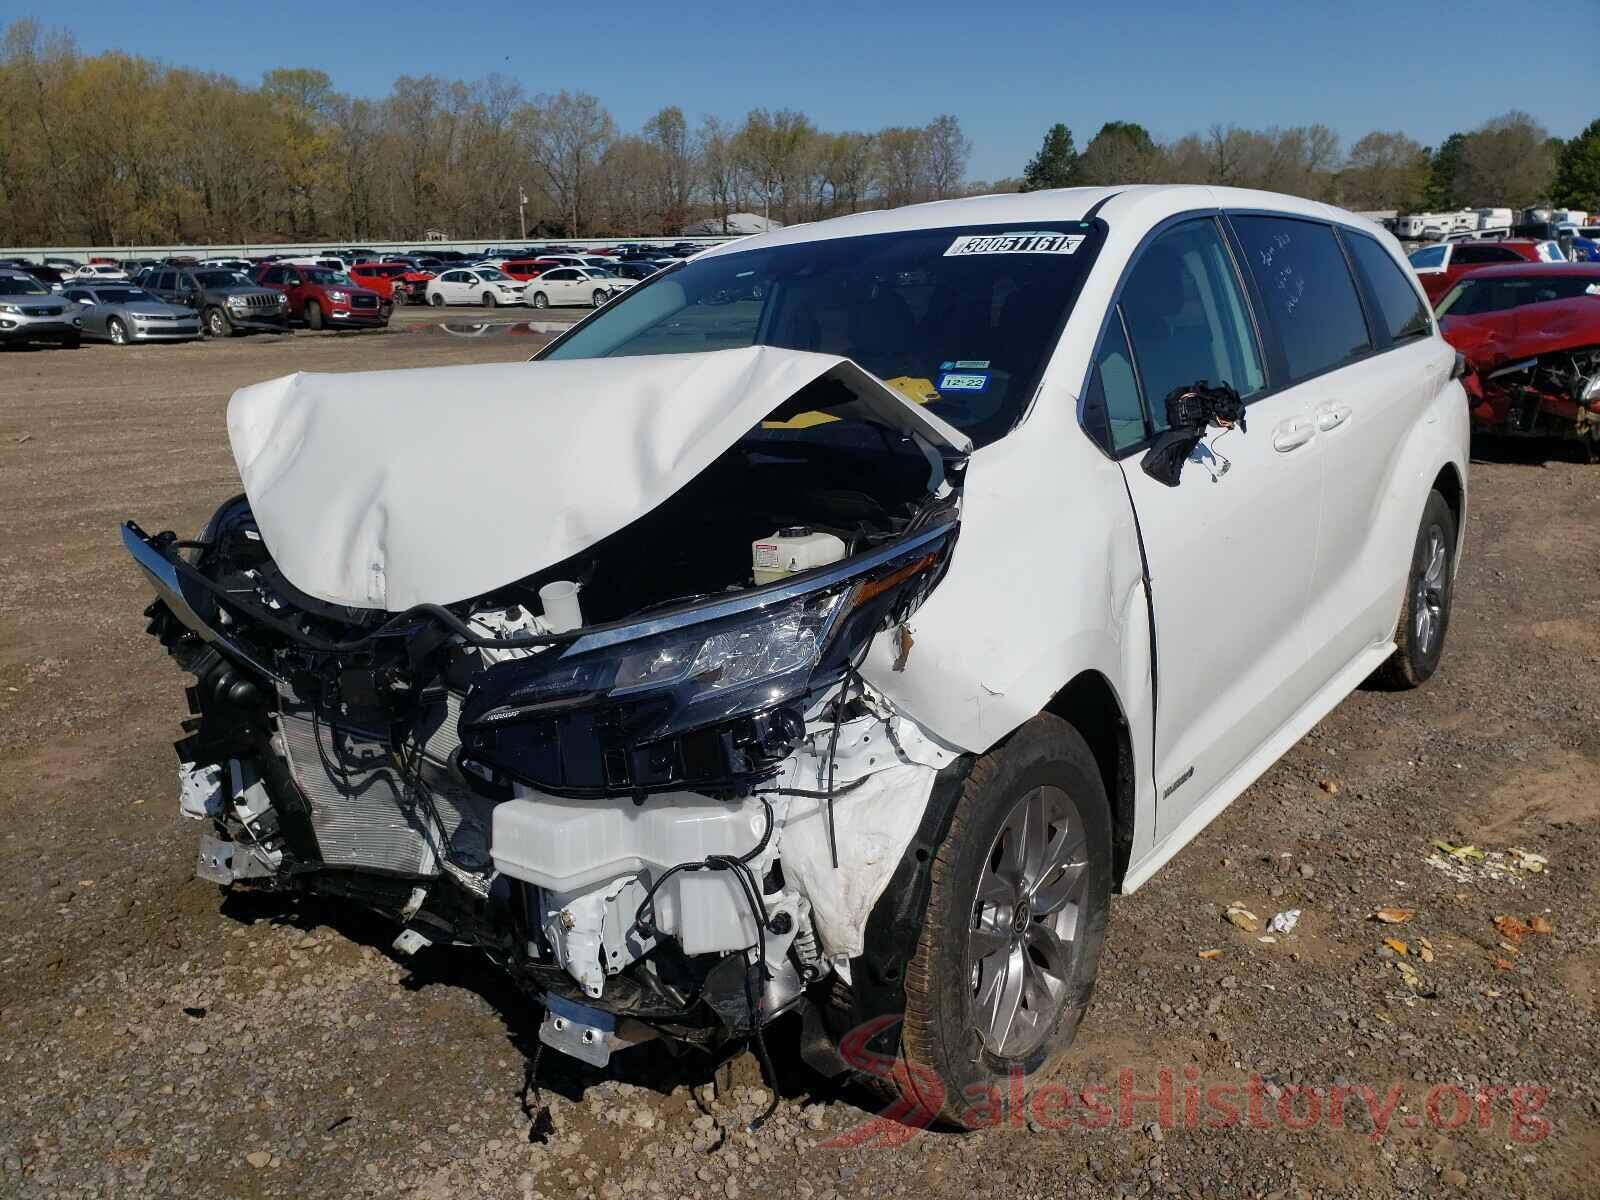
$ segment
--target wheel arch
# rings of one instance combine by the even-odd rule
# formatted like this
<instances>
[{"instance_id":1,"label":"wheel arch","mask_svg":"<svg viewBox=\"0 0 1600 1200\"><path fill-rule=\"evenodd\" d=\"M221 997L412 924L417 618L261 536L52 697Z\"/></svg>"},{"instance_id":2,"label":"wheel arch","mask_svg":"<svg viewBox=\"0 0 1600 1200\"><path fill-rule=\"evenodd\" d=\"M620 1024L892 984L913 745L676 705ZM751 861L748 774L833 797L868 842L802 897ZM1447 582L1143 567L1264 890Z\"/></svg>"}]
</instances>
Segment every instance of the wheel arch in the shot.
<instances>
[{"instance_id":1,"label":"wheel arch","mask_svg":"<svg viewBox=\"0 0 1600 1200\"><path fill-rule=\"evenodd\" d=\"M1455 559L1459 562L1461 544L1465 533L1465 512L1466 498L1464 481L1455 463L1447 461L1440 469L1433 480L1432 489L1440 493L1450 511L1455 524L1457 541Z\"/></svg>"},{"instance_id":2,"label":"wheel arch","mask_svg":"<svg viewBox=\"0 0 1600 1200\"><path fill-rule=\"evenodd\" d=\"M1119 889L1129 862L1135 831L1137 787L1133 738L1130 724L1111 682L1097 670L1087 669L1077 675L1051 697L1044 710L1070 723L1088 744L1099 768L1112 813L1113 835L1113 887Z\"/></svg>"}]
</instances>

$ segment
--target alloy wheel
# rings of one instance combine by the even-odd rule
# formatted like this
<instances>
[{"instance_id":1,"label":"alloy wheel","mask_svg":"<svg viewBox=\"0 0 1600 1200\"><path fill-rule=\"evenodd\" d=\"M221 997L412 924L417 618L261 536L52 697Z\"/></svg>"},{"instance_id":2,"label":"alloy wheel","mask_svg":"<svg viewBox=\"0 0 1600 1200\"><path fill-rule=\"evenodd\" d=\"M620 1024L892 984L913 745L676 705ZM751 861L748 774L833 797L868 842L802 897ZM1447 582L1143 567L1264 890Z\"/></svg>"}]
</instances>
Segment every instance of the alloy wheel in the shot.
<instances>
[{"instance_id":1,"label":"alloy wheel","mask_svg":"<svg viewBox=\"0 0 1600 1200\"><path fill-rule=\"evenodd\" d=\"M1087 834L1068 795L1058 788L1043 785L1026 793L1005 819L983 864L968 932L974 1026L988 1052L1013 1059L1026 1056L1046 1039L1065 1003L1089 876Z\"/></svg>"},{"instance_id":2,"label":"alloy wheel","mask_svg":"<svg viewBox=\"0 0 1600 1200\"><path fill-rule=\"evenodd\" d=\"M1442 529L1434 524L1428 529L1426 563L1416 580L1413 607L1417 648L1423 655L1430 654L1443 627L1443 609L1448 567L1448 554Z\"/></svg>"}]
</instances>

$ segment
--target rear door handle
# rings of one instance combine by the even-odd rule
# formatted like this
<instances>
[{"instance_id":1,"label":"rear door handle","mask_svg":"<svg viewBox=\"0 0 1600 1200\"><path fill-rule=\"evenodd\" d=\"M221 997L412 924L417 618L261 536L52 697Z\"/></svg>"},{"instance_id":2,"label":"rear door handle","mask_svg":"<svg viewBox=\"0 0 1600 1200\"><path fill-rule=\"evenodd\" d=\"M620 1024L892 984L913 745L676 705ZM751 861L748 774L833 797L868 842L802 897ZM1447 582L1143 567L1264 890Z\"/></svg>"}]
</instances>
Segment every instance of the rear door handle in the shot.
<instances>
[{"instance_id":1,"label":"rear door handle","mask_svg":"<svg viewBox=\"0 0 1600 1200\"><path fill-rule=\"evenodd\" d=\"M1272 442L1275 450L1279 452L1287 452L1304 445L1312 439L1316 431L1315 423L1303 415L1286 419L1278 424L1273 431Z\"/></svg>"},{"instance_id":2,"label":"rear door handle","mask_svg":"<svg viewBox=\"0 0 1600 1200\"><path fill-rule=\"evenodd\" d=\"M1351 406L1339 404L1335 402L1329 402L1319 406L1316 415L1316 428L1320 431L1326 431L1336 428L1344 423L1352 414Z\"/></svg>"}]
</instances>

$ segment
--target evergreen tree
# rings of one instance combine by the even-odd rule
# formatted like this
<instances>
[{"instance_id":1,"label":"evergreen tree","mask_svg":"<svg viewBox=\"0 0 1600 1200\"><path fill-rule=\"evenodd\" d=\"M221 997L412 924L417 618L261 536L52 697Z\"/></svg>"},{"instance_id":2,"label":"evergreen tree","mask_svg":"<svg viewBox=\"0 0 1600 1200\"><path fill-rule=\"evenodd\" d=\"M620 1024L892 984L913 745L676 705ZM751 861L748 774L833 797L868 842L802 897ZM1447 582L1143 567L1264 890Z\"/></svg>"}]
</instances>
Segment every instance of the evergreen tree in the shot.
<instances>
[{"instance_id":1,"label":"evergreen tree","mask_svg":"<svg viewBox=\"0 0 1600 1200\"><path fill-rule=\"evenodd\" d=\"M1040 151L1026 166L1021 191L1031 191L1072 186L1075 181L1078 159L1070 129L1064 123L1055 123L1045 136Z\"/></svg>"}]
</instances>

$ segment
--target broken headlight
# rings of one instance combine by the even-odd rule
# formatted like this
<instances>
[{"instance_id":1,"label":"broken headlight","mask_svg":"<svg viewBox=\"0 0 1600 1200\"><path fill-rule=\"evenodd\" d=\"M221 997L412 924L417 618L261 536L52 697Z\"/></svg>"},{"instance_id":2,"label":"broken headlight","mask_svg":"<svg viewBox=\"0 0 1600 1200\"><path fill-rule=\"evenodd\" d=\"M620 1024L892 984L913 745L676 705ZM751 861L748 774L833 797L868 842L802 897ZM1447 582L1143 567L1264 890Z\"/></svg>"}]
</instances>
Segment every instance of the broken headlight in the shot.
<instances>
[{"instance_id":1,"label":"broken headlight","mask_svg":"<svg viewBox=\"0 0 1600 1200\"><path fill-rule=\"evenodd\" d=\"M567 650L498 663L477 675L464 703L459 724L464 759L558 795L636 794L682 788L735 790L774 773L803 734L807 696L840 677L857 651L895 614L913 608L940 574L953 526L871 563L830 573L807 592L779 596L757 608L741 595L579 639Z\"/></svg>"}]
</instances>

